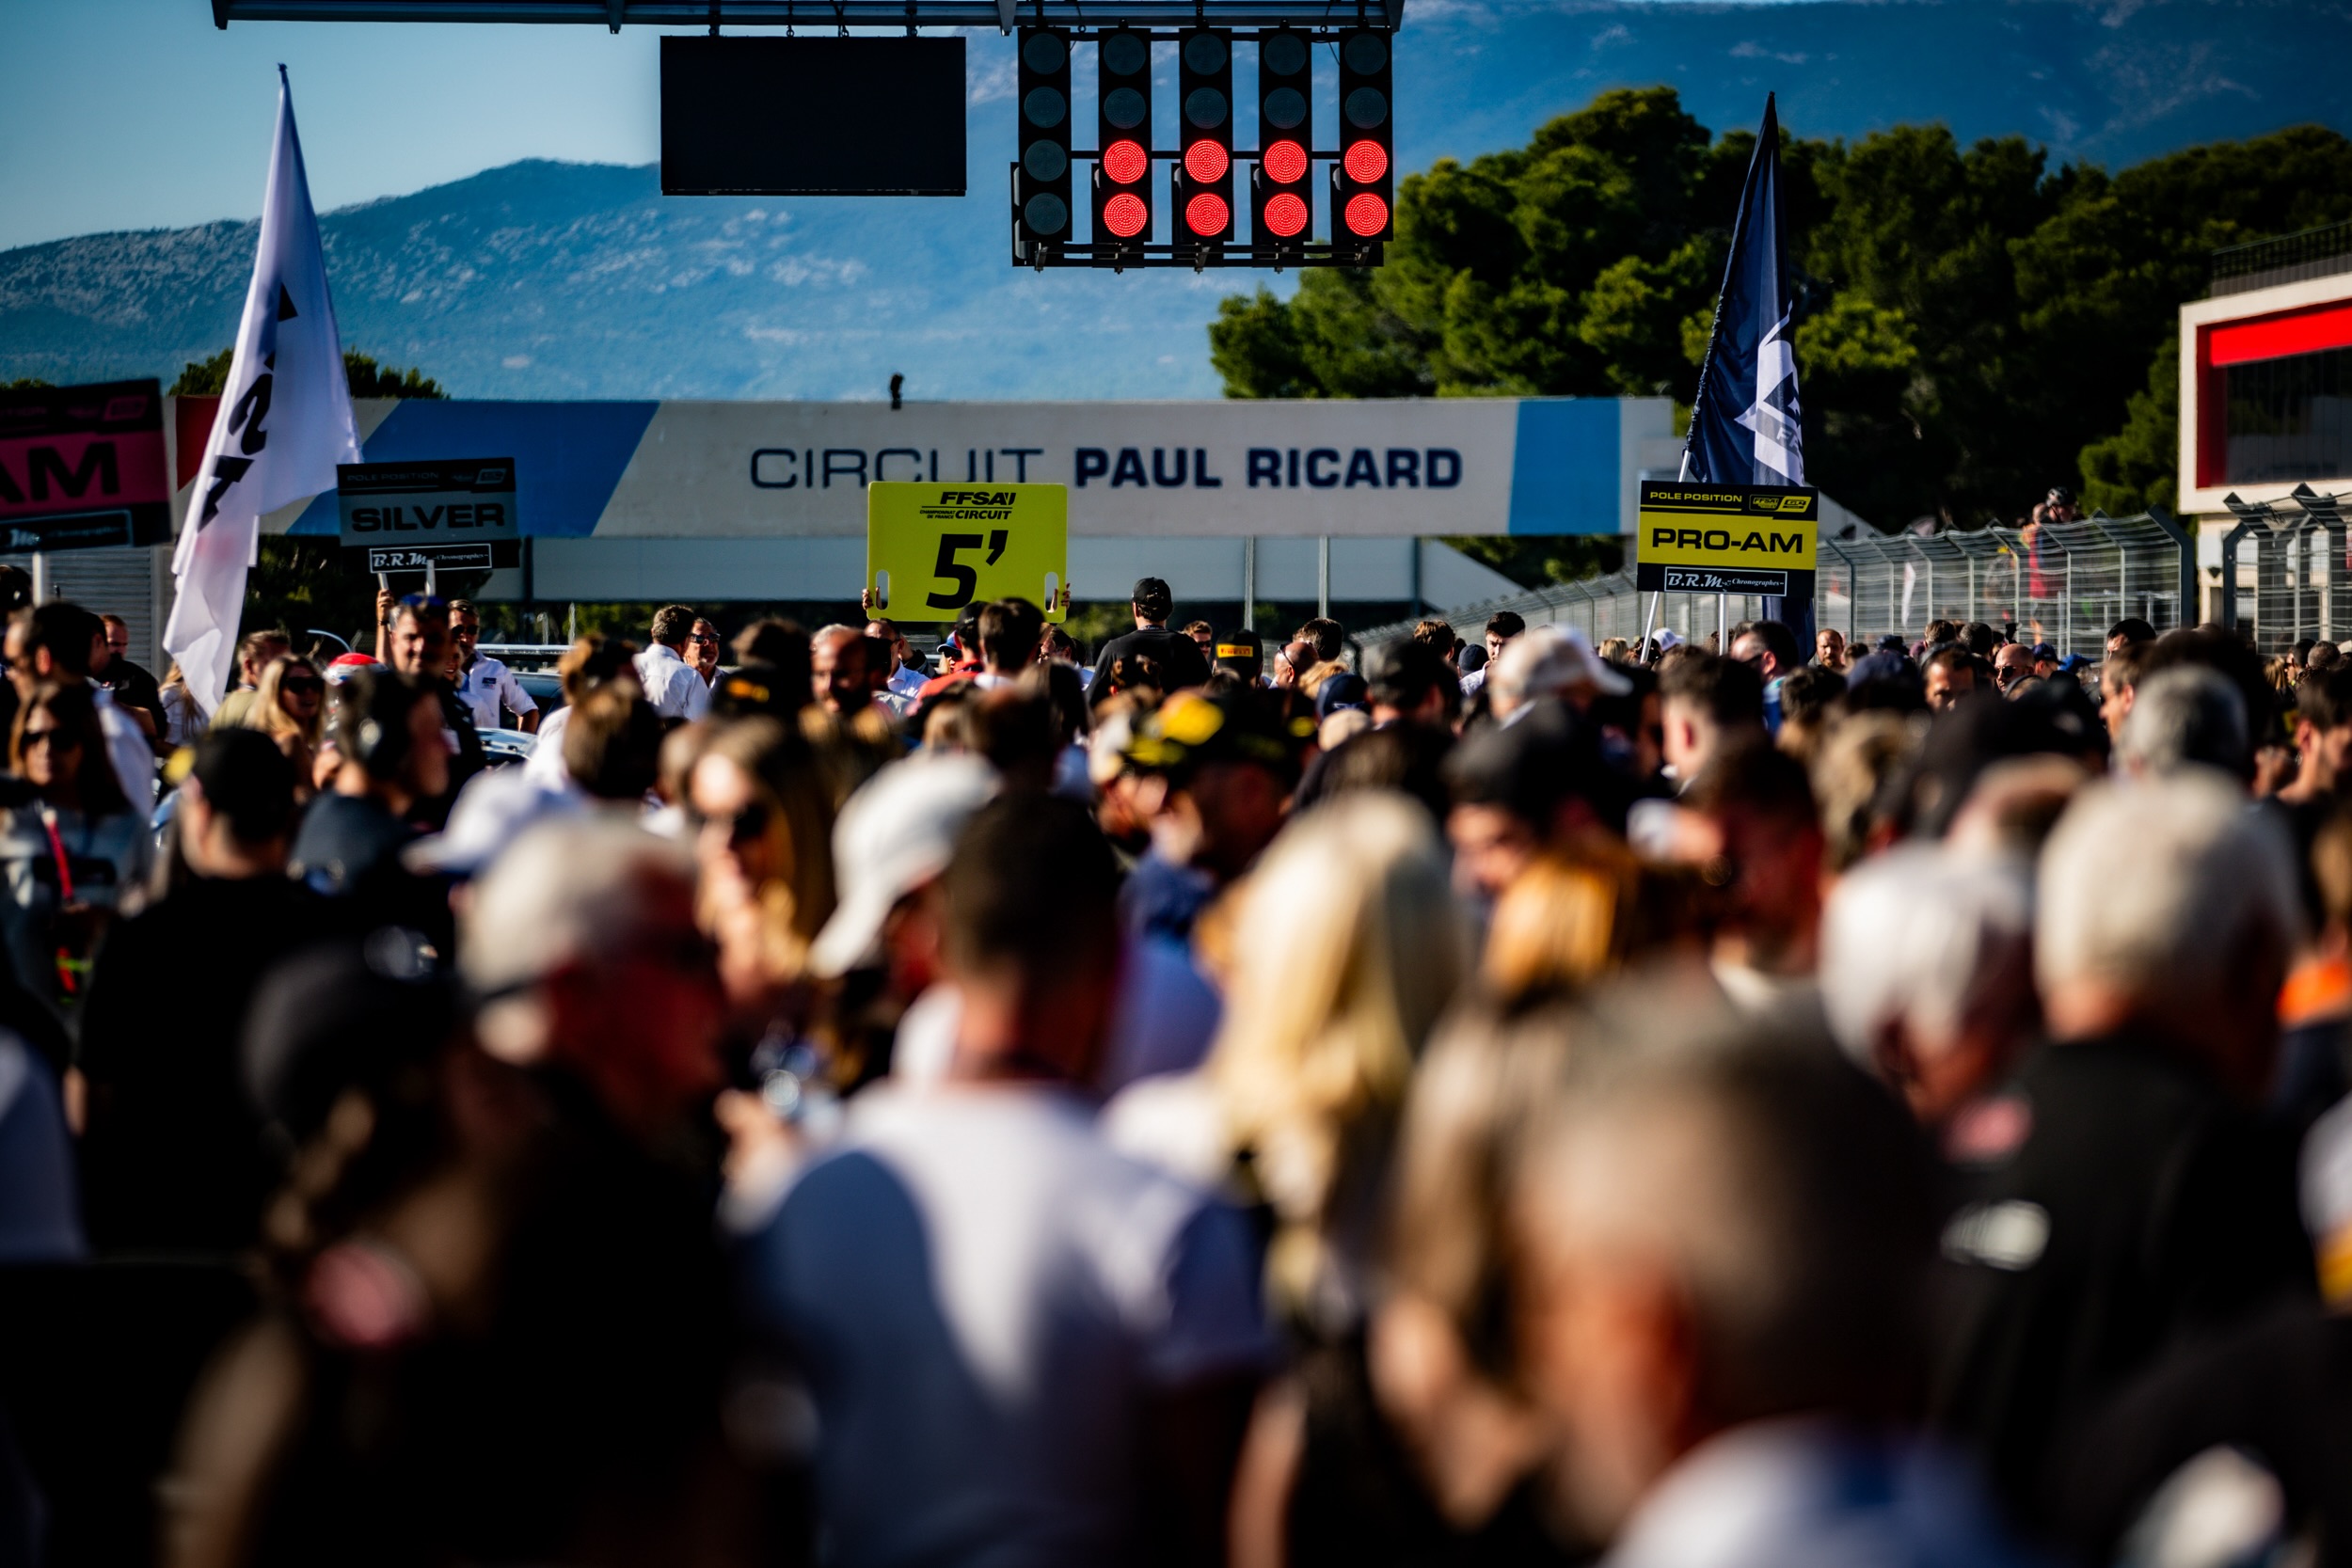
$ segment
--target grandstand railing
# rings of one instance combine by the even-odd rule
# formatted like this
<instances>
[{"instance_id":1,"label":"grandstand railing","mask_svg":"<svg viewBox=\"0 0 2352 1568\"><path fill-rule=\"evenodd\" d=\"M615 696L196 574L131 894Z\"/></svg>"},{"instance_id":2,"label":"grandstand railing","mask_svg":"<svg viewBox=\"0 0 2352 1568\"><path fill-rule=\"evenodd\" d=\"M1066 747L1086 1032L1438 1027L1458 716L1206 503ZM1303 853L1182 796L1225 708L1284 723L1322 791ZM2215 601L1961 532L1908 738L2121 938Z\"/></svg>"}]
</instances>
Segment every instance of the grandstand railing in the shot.
<instances>
[{"instance_id":1,"label":"grandstand railing","mask_svg":"<svg viewBox=\"0 0 2352 1568\"><path fill-rule=\"evenodd\" d=\"M2209 294L2216 297L2274 285L2352 271L2352 222L2343 222L2227 247L2212 252Z\"/></svg>"}]
</instances>

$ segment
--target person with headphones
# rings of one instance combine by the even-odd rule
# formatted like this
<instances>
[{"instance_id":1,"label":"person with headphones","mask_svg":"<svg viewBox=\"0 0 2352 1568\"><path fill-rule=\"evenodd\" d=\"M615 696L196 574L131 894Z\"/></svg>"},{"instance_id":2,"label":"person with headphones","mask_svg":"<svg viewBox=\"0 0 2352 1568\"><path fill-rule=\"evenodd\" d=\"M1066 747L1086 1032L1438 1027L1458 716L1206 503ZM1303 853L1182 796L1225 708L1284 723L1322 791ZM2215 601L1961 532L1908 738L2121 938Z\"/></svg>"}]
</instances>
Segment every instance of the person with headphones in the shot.
<instances>
[{"instance_id":1,"label":"person with headphones","mask_svg":"<svg viewBox=\"0 0 2352 1568\"><path fill-rule=\"evenodd\" d=\"M331 738L341 762L330 787L309 806L288 859L290 874L329 900L346 900L364 928L389 924L405 925L445 943L451 934L450 912L438 888L408 873L399 854L419 833L412 818L419 804L443 796L450 790L452 752L445 731L439 684L389 670L363 669L336 688Z\"/></svg>"}]
</instances>

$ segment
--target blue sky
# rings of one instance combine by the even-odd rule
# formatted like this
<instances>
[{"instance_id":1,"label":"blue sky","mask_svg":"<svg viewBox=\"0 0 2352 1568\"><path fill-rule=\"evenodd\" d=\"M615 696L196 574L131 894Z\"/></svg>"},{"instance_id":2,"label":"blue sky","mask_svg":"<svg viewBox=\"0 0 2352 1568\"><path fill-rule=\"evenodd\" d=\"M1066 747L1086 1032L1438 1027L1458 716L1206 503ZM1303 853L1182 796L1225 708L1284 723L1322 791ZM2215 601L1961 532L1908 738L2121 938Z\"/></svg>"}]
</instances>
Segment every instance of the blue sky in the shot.
<instances>
[{"instance_id":1,"label":"blue sky","mask_svg":"<svg viewBox=\"0 0 2352 1568\"><path fill-rule=\"evenodd\" d=\"M650 32L584 27L246 24L215 30L204 0L0 0L0 59L8 60L8 89L0 95L0 248L102 230L172 226L258 214L275 101L275 64L288 65L316 204L323 209L421 188L528 156L645 164L657 155L656 41Z\"/></svg>"},{"instance_id":2,"label":"blue sky","mask_svg":"<svg viewBox=\"0 0 2352 1568\"><path fill-rule=\"evenodd\" d=\"M659 153L655 31L576 26L244 24L215 30L203 0L0 0L0 60L8 61L8 90L0 95L0 248L105 230L167 227L258 214L274 102L274 65L288 65L316 203L322 209L412 191L529 156L644 165ZM1433 18L1450 0L1428 0Z\"/></svg>"},{"instance_id":3,"label":"blue sky","mask_svg":"<svg viewBox=\"0 0 2352 1568\"><path fill-rule=\"evenodd\" d=\"M2114 167L2195 142L2260 133L2302 119L2352 127L2352 86L2299 68L2352 48L2352 0L1411 0L1398 55L1400 166L1518 144L1537 125L1611 86L1672 82L1702 122L1717 130L1754 124L1766 90L1779 91L1783 123L1792 135L1854 136L1904 120L1946 120L1963 139L2018 133L2048 145L2056 160L2089 158ZM106 230L172 227L258 214L279 60L290 67L316 203L323 209L423 189L528 157L644 165L658 158L657 33L585 26L246 24L216 31L206 0L0 0L0 249ZM970 50L975 166L997 158L991 137L1010 114L1012 48L992 33L974 37Z\"/></svg>"}]
</instances>

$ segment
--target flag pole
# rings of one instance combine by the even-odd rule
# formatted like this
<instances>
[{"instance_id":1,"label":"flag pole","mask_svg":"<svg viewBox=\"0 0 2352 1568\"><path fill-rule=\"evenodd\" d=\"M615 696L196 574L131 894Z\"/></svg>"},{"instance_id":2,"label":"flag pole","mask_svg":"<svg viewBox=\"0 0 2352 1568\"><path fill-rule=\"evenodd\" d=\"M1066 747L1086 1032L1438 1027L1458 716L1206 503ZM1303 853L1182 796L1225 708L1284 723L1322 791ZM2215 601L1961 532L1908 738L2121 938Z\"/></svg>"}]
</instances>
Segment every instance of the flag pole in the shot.
<instances>
[{"instance_id":1,"label":"flag pole","mask_svg":"<svg viewBox=\"0 0 2352 1568\"><path fill-rule=\"evenodd\" d=\"M278 110L254 264L226 384L193 483L172 561L177 591L162 641L187 677L187 691L205 714L214 712L228 689L262 516L336 487L339 465L358 463L362 456L326 277L326 260L302 158L286 71L280 64Z\"/></svg>"},{"instance_id":2,"label":"flag pole","mask_svg":"<svg viewBox=\"0 0 2352 1568\"><path fill-rule=\"evenodd\" d=\"M1802 417L1793 348L1793 303L1789 287L1787 228L1779 164L1780 133L1775 95L1768 94L1756 145L1746 175L1694 394L1683 454L1682 480L1725 485L1788 487L1804 486ZM1761 614L1788 626L1803 645L1812 641L1812 598L1764 594ZM1718 594L1718 635L1728 632L1728 594Z\"/></svg>"}]
</instances>

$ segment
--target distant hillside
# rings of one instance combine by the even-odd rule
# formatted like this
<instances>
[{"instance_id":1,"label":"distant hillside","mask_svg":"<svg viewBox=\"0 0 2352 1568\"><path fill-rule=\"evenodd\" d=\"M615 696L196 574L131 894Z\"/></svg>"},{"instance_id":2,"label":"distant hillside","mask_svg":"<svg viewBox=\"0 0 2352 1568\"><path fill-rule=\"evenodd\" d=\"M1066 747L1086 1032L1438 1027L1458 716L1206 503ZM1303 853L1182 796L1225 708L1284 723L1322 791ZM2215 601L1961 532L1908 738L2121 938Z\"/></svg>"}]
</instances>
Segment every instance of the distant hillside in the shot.
<instances>
[{"instance_id":1,"label":"distant hillside","mask_svg":"<svg viewBox=\"0 0 2352 1568\"><path fill-rule=\"evenodd\" d=\"M421 365L458 396L877 397L898 371L914 397L1195 397L1215 395L1203 328L1220 294L1259 282L1254 274L1034 275L1009 266L1004 189L1010 118L1009 45L986 36L973 40L973 194L957 200L662 199L652 169L532 162L329 214L324 226L345 341L397 363ZM1406 167L1520 142L1534 126L1609 86L1673 81L1699 119L1719 130L1751 123L1772 87L1793 135L1853 136L1903 120L1945 119L1964 138L2015 132L2114 167L2183 145L2312 120L2352 127L2352 86L2311 64L2352 53L2352 5L2344 0L1820 0L1820 4L1733 6L1414 0L1398 66ZM97 235L0 252L0 379L162 375L229 342L256 240L254 224L223 222L185 230Z\"/></svg>"},{"instance_id":2,"label":"distant hillside","mask_svg":"<svg viewBox=\"0 0 2352 1568\"><path fill-rule=\"evenodd\" d=\"M1155 278L1158 308L1148 315L1094 277L1021 274L971 254L979 236L942 234L978 218L974 202L856 203L662 199L654 169L525 162L417 194L328 214L322 221L343 339L392 362L421 364L457 396L872 397L901 371L918 396L1146 396L1210 393L1200 323L1213 310L1214 293ZM256 225L221 223L183 230L93 236L0 253L0 366L12 374L170 373L230 341L257 239ZM1157 362L1175 349L1185 368Z\"/></svg>"}]
</instances>

